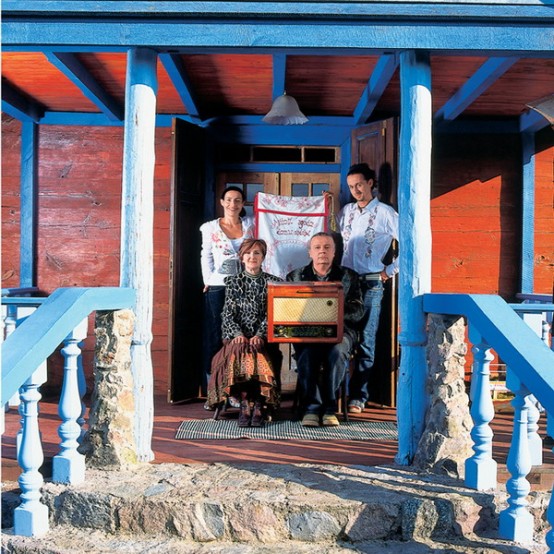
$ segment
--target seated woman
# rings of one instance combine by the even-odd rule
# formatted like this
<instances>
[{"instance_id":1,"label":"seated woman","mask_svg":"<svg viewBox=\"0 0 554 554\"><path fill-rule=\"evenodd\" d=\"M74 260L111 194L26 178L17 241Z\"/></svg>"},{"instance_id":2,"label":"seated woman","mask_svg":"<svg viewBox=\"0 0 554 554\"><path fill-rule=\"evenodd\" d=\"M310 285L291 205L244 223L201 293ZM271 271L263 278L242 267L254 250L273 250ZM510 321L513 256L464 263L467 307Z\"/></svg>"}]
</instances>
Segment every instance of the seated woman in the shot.
<instances>
[{"instance_id":1,"label":"seated woman","mask_svg":"<svg viewBox=\"0 0 554 554\"><path fill-rule=\"evenodd\" d=\"M244 240L239 250L239 257L244 269L237 275L226 277L225 301L222 314L222 333L224 346L213 358L210 379L208 385L208 404L214 408L232 396L240 398L240 411L238 421L239 427L254 426L262 426L264 421L263 408L266 403L275 406L278 401L278 368L274 368L272 361L276 361L280 353L276 344L267 345L267 282L272 281L282 281L277 277L263 272L261 268L267 249L266 241L248 238Z\"/></svg>"}]
</instances>

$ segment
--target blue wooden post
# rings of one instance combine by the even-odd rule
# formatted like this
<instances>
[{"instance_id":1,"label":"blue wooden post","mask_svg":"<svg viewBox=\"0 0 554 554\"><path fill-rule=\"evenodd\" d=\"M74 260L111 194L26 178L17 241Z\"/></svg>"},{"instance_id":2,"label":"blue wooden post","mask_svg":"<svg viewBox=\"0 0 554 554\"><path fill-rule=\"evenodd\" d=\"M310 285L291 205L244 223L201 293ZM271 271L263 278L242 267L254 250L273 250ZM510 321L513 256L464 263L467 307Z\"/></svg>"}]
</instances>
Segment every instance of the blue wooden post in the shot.
<instances>
[{"instance_id":1,"label":"blue wooden post","mask_svg":"<svg viewBox=\"0 0 554 554\"><path fill-rule=\"evenodd\" d=\"M494 417L494 409L490 389L490 363L493 359L490 346L470 324L469 331L469 339L473 343L472 352L474 357L471 388L473 392L471 409L470 411L474 425L470 435L474 443L473 448L475 454L465 462L465 483L468 487L480 490L485 490L495 488L497 483L497 463L492 457L492 443L493 433L489 424Z\"/></svg>"},{"instance_id":2,"label":"blue wooden post","mask_svg":"<svg viewBox=\"0 0 554 554\"><path fill-rule=\"evenodd\" d=\"M533 517L527 508L528 504L527 497L530 490L530 485L526 477L532 466L528 442L527 419L529 398L529 392L522 384L520 390L514 391L516 395L511 403L514 408L514 424L512 441L506 465L511 475L505 486L508 492L508 507L499 514L499 533L501 538L524 543L531 543L533 539L533 532L534 526Z\"/></svg>"},{"instance_id":3,"label":"blue wooden post","mask_svg":"<svg viewBox=\"0 0 554 554\"><path fill-rule=\"evenodd\" d=\"M53 482L75 484L85 481L85 456L77 451L81 434L81 428L78 422L82 410L78 379L78 361L82 352L77 344L86 337L87 333L88 318L85 318L64 341L64 347L61 352L65 359L64 368L64 378L58 410L62 423L59 427L58 432L61 440L60 451L53 459Z\"/></svg>"},{"instance_id":4,"label":"blue wooden post","mask_svg":"<svg viewBox=\"0 0 554 554\"><path fill-rule=\"evenodd\" d=\"M20 287L32 287L36 285L36 269L37 203L38 131L38 125L31 121L24 121L22 125L21 150L21 182L20 186L21 192L20 203L21 207L20 226L21 237L20 242Z\"/></svg>"},{"instance_id":5,"label":"blue wooden post","mask_svg":"<svg viewBox=\"0 0 554 554\"><path fill-rule=\"evenodd\" d=\"M151 355L153 305L153 205L157 76L156 72L157 58L156 52L145 48L129 49L127 60L126 95L122 197L122 213L120 283L122 287L130 287L137 291L135 310L136 318L131 350L131 361L134 380L135 414L135 436L138 459L145 462L153 460L154 456L151 446L153 422L153 371Z\"/></svg>"},{"instance_id":6,"label":"blue wooden post","mask_svg":"<svg viewBox=\"0 0 554 554\"><path fill-rule=\"evenodd\" d=\"M400 245L399 274L399 304L401 332L399 338L402 352L399 372L397 413L398 421L398 446L397 463L407 465L412 461L424 428L425 413L428 405L425 389L427 366L425 353L426 335L426 322L423 310L423 294L431 291L431 246L430 201L432 126L431 72L428 55L411 51L400 54L401 112L399 178L398 194L399 204L399 241Z\"/></svg>"},{"instance_id":7,"label":"blue wooden post","mask_svg":"<svg viewBox=\"0 0 554 554\"><path fill-rule=\"evenodd\" d=\"M534 293L534 267L535 265L534 254L535 190L535 137L534 133L522 133L522 166L523 170L522 175L522 219L521 286L521 293Z\"/></svg>"}]
</instances>

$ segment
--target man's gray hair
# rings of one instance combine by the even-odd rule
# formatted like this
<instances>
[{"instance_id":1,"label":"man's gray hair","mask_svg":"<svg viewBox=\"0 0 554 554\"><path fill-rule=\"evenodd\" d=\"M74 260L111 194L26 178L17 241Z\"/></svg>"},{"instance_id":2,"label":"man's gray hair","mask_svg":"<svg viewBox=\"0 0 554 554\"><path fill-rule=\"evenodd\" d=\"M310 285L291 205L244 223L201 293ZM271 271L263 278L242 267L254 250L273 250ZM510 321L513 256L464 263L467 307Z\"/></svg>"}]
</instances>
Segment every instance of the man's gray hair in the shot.
<instances>
[{"instance_id":1,"label":"man's gray hair","mask_svg":"<svg viewBox=\"0 0 554 554\"><path fill-rule=\"evenodd\" d=\"M310 247L314 238L319 237L328 237L332 239L335 246L336 247L335 239L334 238L332 234L328 232L323 231L315 234L310 238L309 245Z\"/></svg>"}]
</instances>

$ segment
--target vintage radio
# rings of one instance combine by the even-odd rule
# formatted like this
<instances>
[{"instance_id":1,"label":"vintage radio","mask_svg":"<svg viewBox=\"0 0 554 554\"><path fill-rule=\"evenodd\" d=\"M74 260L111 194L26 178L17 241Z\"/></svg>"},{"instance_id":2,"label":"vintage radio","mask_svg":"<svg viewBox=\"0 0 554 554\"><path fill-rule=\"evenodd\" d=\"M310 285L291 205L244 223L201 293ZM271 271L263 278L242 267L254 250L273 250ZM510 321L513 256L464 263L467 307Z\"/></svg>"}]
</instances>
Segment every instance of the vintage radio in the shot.
<instances>
[{"instance_id":1,"label":"vintage radio","mask_svg":"<svg viewBox=\"0 0 554 554\"><path fill-rule=\"evenodd\" d=\"M304 282L268 283L268 342L309 343L337 343L342 341L343 331L344 294L342 284L337 282Z\"/></svg>"}]
</instances>

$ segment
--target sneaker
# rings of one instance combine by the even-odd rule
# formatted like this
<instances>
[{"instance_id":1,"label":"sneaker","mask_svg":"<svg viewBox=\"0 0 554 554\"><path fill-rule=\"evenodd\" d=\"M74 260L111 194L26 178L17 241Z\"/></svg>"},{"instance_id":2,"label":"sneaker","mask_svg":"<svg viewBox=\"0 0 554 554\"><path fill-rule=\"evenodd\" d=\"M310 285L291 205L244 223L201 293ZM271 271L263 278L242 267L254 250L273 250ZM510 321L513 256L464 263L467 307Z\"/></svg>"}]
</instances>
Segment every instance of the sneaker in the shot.
<instances>
[{"instance_id":1,"label":"sneaker","mask_svg":"<svg viewBox=\"0 0 554 554\"><path fill-rule=\"evenodd\" d=\"M324 414L322 420L322 425L327 427L336 427L340 425L340 423L336 415L332 414Z\"/></svg>"},{"instance_id":2,"label":"sneaker","mask_svg":"<svg viewBox=\"0 0 554 554\"><path fill-rule=\"evenodd\" d=\"M319 417L317 414L313 414L307 413L309 414L305 414L302 420L301 424L302 426L311 427L319 427L320 423Z\"/></svg>"},{"instance_id":3,"label":"sneaker","mask_svg":"<svg viewBox=\"0 0 554 554\"><path fill-rule=\"evenodd\" d=\"M207 400L203 407L205 411L215 411L215 407L210 405L208 402Z\"/></svg>"},{"instance_id":4,"label":"sneaker","mask_svg":"<svg viewBox=\"0 0 554 554\"><path fill-rule=\"evenodd\" d=\"M358 414L362 413L364 406L364 405L361 401L357 400L351 400L348 405L348 413Z\"/></svg>"}]
</instances>

